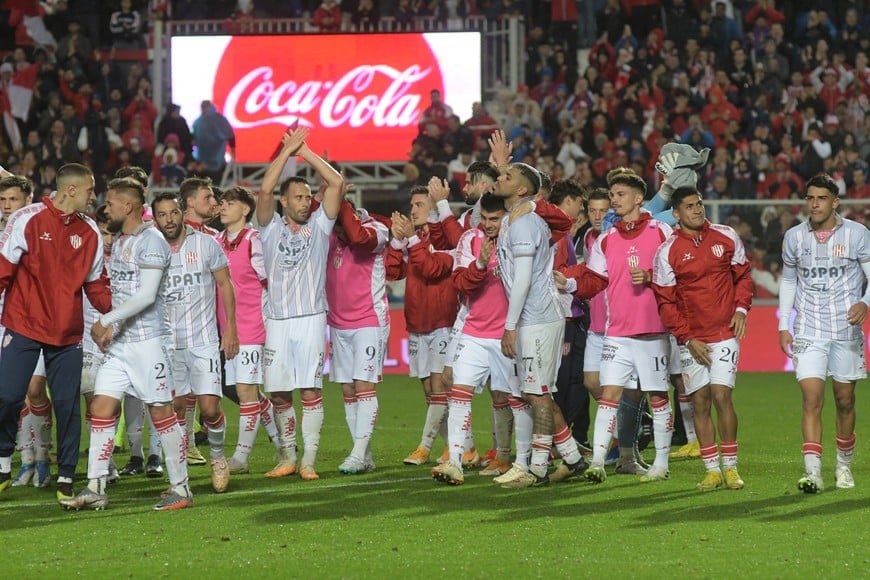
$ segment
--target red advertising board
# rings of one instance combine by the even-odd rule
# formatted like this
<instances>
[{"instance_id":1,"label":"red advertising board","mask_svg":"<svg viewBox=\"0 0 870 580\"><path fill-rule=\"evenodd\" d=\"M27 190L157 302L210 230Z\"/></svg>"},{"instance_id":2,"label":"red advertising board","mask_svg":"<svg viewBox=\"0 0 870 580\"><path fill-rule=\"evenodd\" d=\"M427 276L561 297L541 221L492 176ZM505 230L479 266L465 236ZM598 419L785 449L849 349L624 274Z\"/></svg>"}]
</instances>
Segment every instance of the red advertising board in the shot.
<instances>
[{"instance_id":1,"label":"red advertising board","mask_svg":"<svg viewBox=\"0 0 870 580\"><path fill-rule=\"evenodd\" d=\"M412 141L417 135L420 116L430 104L430 91L439 89L445 102L463 119L470 115L472 103L481 99L480 33L417 33L413 34L359 34L337 35L172 37L171 45L172 100L180 106L182 115L191 123L199 116L201 101L210 99L235 129L237 162L267 163L285 128L297 124L313 128L310 144L314 150L328 149L330 159L341 161L390 161L406 159Z\"/></svg>"}]
</instances>

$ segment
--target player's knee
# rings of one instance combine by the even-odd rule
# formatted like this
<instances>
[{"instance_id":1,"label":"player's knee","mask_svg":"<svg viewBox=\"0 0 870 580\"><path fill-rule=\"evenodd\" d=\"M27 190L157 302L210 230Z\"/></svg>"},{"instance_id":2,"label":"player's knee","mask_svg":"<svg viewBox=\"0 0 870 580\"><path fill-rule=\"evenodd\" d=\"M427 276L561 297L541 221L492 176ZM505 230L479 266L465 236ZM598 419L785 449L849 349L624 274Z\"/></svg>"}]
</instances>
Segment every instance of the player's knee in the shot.
<instances>
[{"instance_id":1,"label":"player's knee","mask_svg":"<svg viewBox=\"0 0 870 580\"><path fill-rule=\"evenodd\" d=\"M838 413L844 414L845 413L851 413L855 407L855 396L853 392L846 393L835 393L835 403Z\"/></svg>"}]
</instances>

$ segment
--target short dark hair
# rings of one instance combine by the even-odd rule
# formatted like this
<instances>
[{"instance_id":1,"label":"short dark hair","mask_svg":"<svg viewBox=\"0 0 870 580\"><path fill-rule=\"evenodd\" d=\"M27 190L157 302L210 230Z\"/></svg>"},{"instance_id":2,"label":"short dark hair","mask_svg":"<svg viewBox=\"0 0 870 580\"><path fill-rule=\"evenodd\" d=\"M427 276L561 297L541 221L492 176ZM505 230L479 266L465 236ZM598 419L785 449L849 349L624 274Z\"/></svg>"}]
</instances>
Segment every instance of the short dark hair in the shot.
<instances>
[{"instance_id":1,"label":"short dark hair","mask_svg":"<svg viewBox=\"0 0 870 580\"><path fill-rule=\"evenodd\" d=\"M25 177L15 175L11 175L0 179L0 192L16 187L20 189L24 193L25 197L31 196L33 193L33 183Z\"/></svg>"},{"instance_id":2,"label":"short dark hair","mask_svg":"<svg viewBox=\"0 0 870 580\"><path fill-rule=\"evenodd\" d=\"M608 187L612 187L617 184L623 184L638 190L641 194L645 195L647 188L644 179L631 169L626 167L618 167L608 172L607 177L607 181Z\"/></svg>"},{"instance_id":3,"label":"short dark hair","mask_svg":"<svg viewBox=\"0 0 870 580\"><path fill-rule=\"evenodd\" d=\"M839 188L831 176L823 173L819 173L809 179L806 183L806 191L807 193L810 187L816 187L826 189L835 197L839 197Z\"/></svg>"},{"instance_id":4,"label":"short dark hair","mask_svg":"<svg viewBox=\"0 0 870 580\"><path fill-rule=\"evenodd\" d=\"M107 213L107 208L106 204L101 204L96 210L94 215L94 219L97 224L106 224L110 221L109 217Z\"/></svg>"},{"instance_id":5,"label":"short dark hair","mask_svg":"<svg viewBox=\"0 0 870 580\"><path fill-rule=\"evenodd\" d=\"M249 220L256 212L256 200L252 192L246 188L239 186L235 186L224 191L221 197L221 201L238 201L248 206L250 210L248 217Z\"/></svg>"},{"instance_id":6,"label":"short dark hair","mask_svg":"<svg viewBox=\"0 0 870 580\"><path fill-rule=\"evenodd\" d=\"M605 200L609 202L610 200L609 192L607 188L597 187L590 192L588 196L587 201L600 200Z\"/></svg>"},{"instance_id":7,"label":"short dark hair","mask_svg":"<svg viewBox=\"0 0 870 580\"><path fill-rule=\"evenodd\" d=\"M686 198L696 195L703 199L699 191L694 187L690 187L678 187L673 193L671 197L671 205L673 209L677 209Z\"/></svg>"},{"instance_id":8,"label":"short dark hair","mask_svg":"<svg viewBox=\"0 0 870 580\"><path fill-rule=\"evenodd\" d=\"M409 193L409 197L413 197L415 195L428 195L428 190L427 186L423 185L416 185L411 188Z\"/></svg>"},{"instance_id":9,"label":"short dark hair","mask_svg":"<svg viewBox=\"0 0 870 580\"><path fill-rule=\"evenodd\" d=\"M115 178L129 178L139 182L142 186L147 188L149 179L148 173L143 168L136 166L130 166L128 167L123 167L118 169L115 174Z\"/></svg>"},{"instance_id":10,"label":"short dark hair","mask_svg":"<svg viewBox=\"0 0 870 580\"><path fill-rule=\"evenodd\" d=\"M190 198L194 197L199 190L203 188L210 189L212 186L212 181L209 177L204 178L198 177L191 177L182 181L179 188L179 194L182 201L183 208L186 208L187 202Z\"/></svg>"},{"instance_id":11,"label":"short dark hair","mask_svg":"<svg viewBox=\"0 0 870 580\"><path fill-rule=\"evenodd\" d=\"M511 167L517 169L522 177L529 183L529 190L528 195L533 195L537 194L541 187L542 180L539 172L528 164L519 162L511 164Z\"/></svg>"},{"instance_id":12,"label":"short dark hair","mask_svg":"<svg viewBox=\"0 0 870 580\"><path fill-rule=\"evenodd\" d=\"M64 165L58 169L56 178L59 189L61 183L70 179L93 177L93 173L91 169L84 165L76 163L70 163Z\"/></svg>"},{"instance_id":13,"label":"short dark hair","mask_svg":"<svg viewBox=\"0 0 870 580\"><path fill-rule=\"evenodd\" d=\"M478 179L487 178L494 183L498 180L499 172L495 165L487 161L475 161L470 164L466 170L468 178L471 183L476 183Z\"/></svg>"},{"instance_id":14,"label":"short dark hair","mask_svg":"<svg viewBox=\"0 0 870 580\"><path fill-rule=\"evenodd\" d=\"M552 180L549 173L542 171L538 171L541 179L541 184L539 188L539 193L546 192L546 196L548 201L551 193L552 184Z\"/></svg>"},{"instance_id":15,"label":"short dark hair","mask_svg":"<svg viewBox=\"0 0 870 580\"><path fill-rule=\"evenodd\" d=\"M134 196L141 205L145 205L146 201L144 187L136 180L129 178L117 178L110 181L107 186L107 189L130 194Z\"/></svg>"},{"instance_id":16,"label":"short dark hair","mask_svg":"<svg viewBox=\"0 0 870 580\"><path fill-rule=\"evenodd\" d=\"M178 204L179 208L183 213L184 209L184 202L182 197L177 193L170 191L165 191L155 195L151 203L152 214L156 214L156 206L159 202L168 201L174 201Z\"/></svg>"},{"instance_id":17,"label":"short dark hair","mask_svg":"<svg viewBox=\"0 0 870 580\"><path fill-rule=\"evenodd\" d=\"M290 176L282 182L279 186L279 192L282 197L286 195L289 189L292 184L298 184L310 187L306 179L302 177L296 176Z\"/></svg>"},{"instance_id":18,"label":"short dark hair","mask_svg":"<svg viewBox=\"0 0 870 580\"><path fill-rule=\"evenodd\" d=\"M495 195L490 193L487 193L480 197L480 207L482 211L490 212L505 211L504 199Z\"/></svg>"},{"instance_id":19,"label":"short dark hair","mask_svg":"<svg viewBox=\"0 0 870 580\"><path fill-rule=\"evenodd\" d=\"M553 183L548 201L553 204L558 206L567 198L586 198L586 193L585 189L581 184L569 179L562 179Z\"/></svg>"}]
</instances>

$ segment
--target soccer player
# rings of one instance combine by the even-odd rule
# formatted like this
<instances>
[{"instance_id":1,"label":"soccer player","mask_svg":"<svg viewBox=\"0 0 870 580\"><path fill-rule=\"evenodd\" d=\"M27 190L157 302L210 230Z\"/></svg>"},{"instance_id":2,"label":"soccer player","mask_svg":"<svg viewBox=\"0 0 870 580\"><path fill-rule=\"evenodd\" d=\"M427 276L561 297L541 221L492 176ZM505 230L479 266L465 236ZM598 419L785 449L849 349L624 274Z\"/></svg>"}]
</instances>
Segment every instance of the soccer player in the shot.
<instances>
[{"instance_id":1,"label":"soccer player","mask_svg":"<svg viewBox=\"0 0 870 580\"><path fill-rule=\"evenodd\" d=\"M456 353L452 361L454 383L451 389L447 423L450 459L434 468L431 473L436 480L455 485L464 484L463 461L467 431L471 428L471 400L474 394L481 392L489 378L494 405L507 408L512 371L509 360L502 355L500 342L508 305L503 285L497 273L498 264L494 246L505 212L503 199L487 193L480 200L480 225L468 231L460 238L455 257L452 278L454 285L468 299L468 313L457 340ZM495 427L497 454L484 471L499 474L507 472L510 467L510 422L501 420Z\"/></svg>"},{"instance_id":2,"label":"soccer player","mask_svg":"<svg viewBox=\"0 0 870 580\"><path fill-rule=\"evenodd\" d=\"M355 210L349 201L344 200L331 236L326 277L326 295L329 308L327 323L330 328L330 378L342 386L347 424L353 441L353 449L337 469L343 474L355 474L373 471L375 467L371 450L371 439L379 408L376 390L376 386L382 379L385 351L389 333L389 306L387 301L385 281L386 269L384 257L389 240L389 231L385 225L374 219L364 210Z\"/></svg>"},{"instance_id":3,"label":"soccer player","mask_svg":"<svg viewBox=\"0 0 870 580\"><path fill-rule=\"evenodd\" d=\"M94 176L89 168L76 164L66 164L57 173L58 192L54 199L45 199L14 213L0 237L0 292L6 292L2 320L5 329L0 360L0 492L11 485L11 460L20 413L40 352L44 353L47 376L52 386L58 445L57 497L61 499L72 497L72 482L77 464L80 439L80 387L82 356L79 344L83 335L82 290L99 310L108 311L112 305L109 284L104 272L102 246L96 225L83 214L94 200Z\"/></svg>"},{"instance_id":4,"label":"soccer player","mask_svg":"<svg viewBox=\"0 0 870 580\"><path fill-rule=\"evenodd\" d=\"M602 291L606 291L607 319L600 367L601 397L594 422L593 457L586 478L599 484L605 480L604 462L613 436L619 400L626 388L635 388L634 376L639 381L641 390L649 394L653 415L656 455L653 465L640 479L644 482L668 479L668 461L672 428L672 417L667 384L669 340L658 313L654 294L650 286L652 265L656 250L671 233L671 228L640 209L647 189L644 180L632 171L624 168L617 168L608 173L611 208L620 219L596 240L587 263L566 269L565 273L573 282L556 273L557 285L588 299Z\"/></svg>"},{"instance_id":5,"label":"soccer player","mask_svg":"<svg viewBox=\"0 0 870 580\"><path fill-rule=\"evenodd\" d=\"M283 147L267 170L258 199L256 216L260 227L269 290L264 355L264 389L272 395L281 449L278 465L265 475L272 477L288 476L296 472L296 416L293 406L293 391L300 390L302 402L302 432L304 451L299 472L303 480L318 480L315 464L323 421L322 388L322 373L326 352L326 317L327 305L325 291L329 238L340 209L343 193L343 178L326 161L312 151L306 143L308 129L300 128L284 134ZM311 214L311 190L303 178L291 177L280 184L280 202L284 212L283 218L276 213L273 192L287 160L297 155L310 164L324 183L322 205Z\"/></svg>"},{"instance_id":6,"label":"soccer player","mask_svg":"<svg viewBox=\"0 0 870 580\"><path fill-rule=\"evenodd\" d=\"M235 294L226 257L215 238L199 231L183 223L182 200L173 191L157 194L151 204L156 226L171 247L171 259L164 286L164 299L170 324L174 331L173 372L176 389L174 405L179 415L179 422L186 420L187 399L189 394L195 395L201 411L209 442L212 487L218 493L226 492L230 474L223 448L226 434L226 422L221 406L221 374L220 351L225 352L228 361L238 353L239 345L236 324ZM215 286L220 289L221 305L227 320L224 335L219 340L216 317L215 298ZM187 426L187 437L191 435L191 426Z\"/></svg>"},{"instance_id":7,"label":"soccer player","mask_svg":"<svg viewBox=\"0 0 870 580\"><path fill-rule=\"evenodd\" d=\"M114 446L116 419L123 399L128 392L146 403L160 438L171 488L153 508L160 511L186 508L192 506L192 495L189 488L183 429L179 424L172 406L175 390L170 353L171 335L162 286L170 263L170 247L160 232L142 219L145 190L136 180L123 178L109 182L106 198L106 211L110 219L109 230L116 233L109 269L112 282L112 310L100 318L91 330L94 341L107 355L97 374L91 419L87 486L76 496L60 502L69 509L103 509L109 504L106 489L109 462Z\"/></svg>"},{"instance_id":8,"label":"soccer player","mask_svg":"<svg viewBox=\"0 0 870 580\"><path fill-rule=\"evenodd\" d=\"M225 228L217 238L227 258L236 300L236 323L240 345L238 355L225 363L226 385L234 385L240 401L240 420L238 441L234 454L227 462L231 474L248 473L248 457L254 444L259 424L263 424L271 441L278 447L278 440L271 400L261 395L259 389L263 374L263 346L265 342L265 326L262 312L265 298L266 274L260 233L249 224L256 210L256 197L244 187L233 187L223 193L220 204L220 219ZM224 309L218 309L218 321L222 335L228 331L228 319Z\"/></svg>"},{"instance_id":9,"label":"soccer player","mask_svg":"<svg viewBox=\"0 0 870 580\"><path fill-rule=\"evenodd\" d=\"M550 481L547 472L551 446L555 445L569 473L559 479L582 473L587 467L557 405L553 399L565 326L564 315L553 280L553 250L550 245L551 233L546 221L528 208L541 187L541 177L535 169L523 163L514 163L502 168L495 193L505 200L505 204L514 214L503 218L497 245L500 275L508 298L508 308L500 347L504 356L514 360L515 376L512 381L512 397L530 405L532 416L532 442L528 470L521 462L518 448L518 460L508 472L492 481L505 487L526 487L544 485ZM521 428L519 422L516 426L517 439L519 443Z\"/></svg>"},{"instance_id":10,"label":"soccer player","mask_svg":"<svg viewBox=\"0 0 870 580\"><path fill-rule=\"evenodd\" d=\"M406 279L405 302L405 316L409 339L410 375L421 380L427 403L427 412L420 444L403 462L409 465L421 465L427 462L436 437L441 430L447 413L447 395L441 374L445 365L450 336L459 308L458 295L450 279L453 263L451 252L431 249L427 220L433 205L427 186L415 186L410 193L410 219L397 212L393 212L391 229L393 236L387 256L387 280Z\"/></svg>"},{"instance_id":11,"label":"soccer player","mask_svg":"<svg viewBox=\"0 0 870 580\"><path fill-rule=\"evenodd\" d=\"M841 217L836 211L839 205L838 186L830 176L820 174L807 180L806 202L809 218L807 222L793 227L786 232L783 244L783 271L779 299L780 318L779 325L781 350L793 358L796 375L803 395L803 452L806 474L798 482L798 488L806 493L817 493L824 489L821 464L822 446L822 413L826 377L831 375L837 412L836 425L837 463L835 471L836 487L842 489L854 487L851 462L855 444L855 381L866 377L865 349L862 328L870 302L870 287L862 289L870 275L870 231L863 225ZM796 312L794 320L794 336L788 328L793 307Z\"/></svg>"},{"instance_id":12,"label":"soccer player","mask_svg":"<svg viewBox=\"0 0 870 580\"><path fill-rule=\"evenodd\" d=\"M672 195L673 210L679 226L657 251L654 264L652 285L662 321L679 343L685 394L691 397L694 410L694 424L700 446L700 454L707 472L705 478L696 486L699 490L710 491L726 485L730 489L743 489L744 483L737 470L737 418L731 396L736 380L739 342L745 335L747 313L751 306L753 291L749 265L742 242L736 232L728 226L713 224L706 220L702 198L695 188L678 188ZM716 443L716 430L710 414L711 399L716 408L724 474L720 468L719 450Z\"/></svg>"},{"instance_id":13,"label":"soccer player","mask_svg":"<svg viewBox=\"0 0 870 580\"><path fill-rule=\"evenodd\" d=\"M430 214L428 226L433 245L438 249L452 249L457 247L459 239L465 231L477 226L480 220L478 202L484 194L492 192L498 179L499 173L498 169L493 163L486 161L475 161L468 166L466 173L466 181L462 189L466 204L472 207L463 212L459 219L455 217L448 201L449 189L446 185L434 197L436 213Z\"/></svg>"}]
</instances>

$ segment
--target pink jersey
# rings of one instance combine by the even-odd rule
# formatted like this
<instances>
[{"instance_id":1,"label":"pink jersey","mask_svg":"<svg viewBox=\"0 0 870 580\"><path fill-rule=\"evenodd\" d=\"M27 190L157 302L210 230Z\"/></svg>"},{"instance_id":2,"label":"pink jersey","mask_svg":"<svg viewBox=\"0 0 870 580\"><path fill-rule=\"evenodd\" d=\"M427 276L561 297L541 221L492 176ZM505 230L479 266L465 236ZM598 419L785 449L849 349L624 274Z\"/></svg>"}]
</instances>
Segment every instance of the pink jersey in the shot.
<instances>
[{"instance_id":1,"label":"pink jersey","mask_svg":"<svg viewBox=\"0 0 870 580\"><path fill-rule=\"evenodd\" d=\"M347 244L338 238L334 231L330 236L326 278L326 296L329 307L326 321L330 327L345 330L372 327L383 327L389 324L389 307L386 294L384 254L388 243L389 233L386 227L376 220L369 218L363 220L362 226L374 230L377 235L377 246L371 250L361 247Z\"/></svg>"},{"instance_id":2,"label":"pink jersey","mask_svg":"<svg viewBox=\"0 0 870 580\"><path fill-rule=\"evenodd\" d=\"M454 283L460 291L465 294L468 306L468 312L461 332L469 336L488 339L501 338L504 332L504 325L508 309L508 299L498 271L497 253L494 249L487 265L485 273L478 269L476 262L486 235L479 227L465 232L459 240L454 257ZM468 269L466 275L462 275L461 269ZM473 289L466 285L474 285Z\"/></svg>"},{"instance_id":3,"label":"pink jersey","mask_svg":"<svg viewBox=\"0 0 870 580\"><path fill-rule=\"evenodd\" d=\"M232 241L227 231L221 232L217 238L227 258L236 298L236 320L239 343L243 345L260 345L265 343L265 330L262 312L266 276L261 242L259 232L251 227L244 227ZM218 321L221 332L226 330L226 314L223 308L218 308ZM220 297L220 290L218 286L218 294Z\"/></svg>"},{"instance_id":4,"label":"pink jersey","mask_svg":"<svg viewBox=\"0 0 870 580\"><path fill-rule=\"evenodd\" d=\"M605 332L606 336L626 337L667 332L660 318L654 292L649 284L632 284L630 269L634 267L651 272L657 249L671 233L671 228L658 220L649 219L642 222L640 233L629 238L624 236L618 227L612 228L600 236L593 246L588 263L589 269L609 280L604 294L607 306L607 318Z\"/></svg>"},{"instance_id":5,"label":"pink jersey","mask_svg":"<svg viewBox=\"0 0 870 580\"><path fill-rule=\"evenodd\" d=\"M589 299L590 321L589 331L601 334L605 333L606 325L606 309L605 292L601 292ZM600 230L590 228L586 233L584 237L584 259L588 262L592 248L595 242L601 234Z\"/></svg>"}]
</instances>

